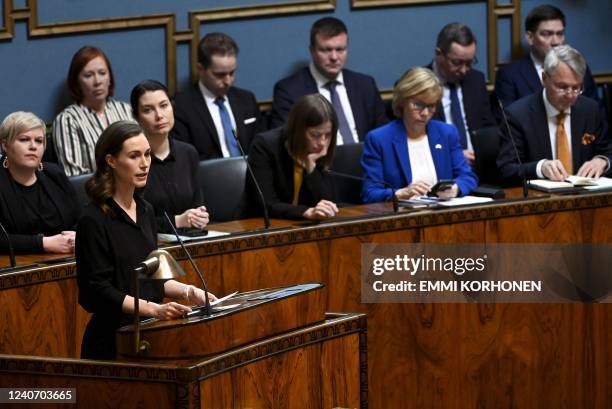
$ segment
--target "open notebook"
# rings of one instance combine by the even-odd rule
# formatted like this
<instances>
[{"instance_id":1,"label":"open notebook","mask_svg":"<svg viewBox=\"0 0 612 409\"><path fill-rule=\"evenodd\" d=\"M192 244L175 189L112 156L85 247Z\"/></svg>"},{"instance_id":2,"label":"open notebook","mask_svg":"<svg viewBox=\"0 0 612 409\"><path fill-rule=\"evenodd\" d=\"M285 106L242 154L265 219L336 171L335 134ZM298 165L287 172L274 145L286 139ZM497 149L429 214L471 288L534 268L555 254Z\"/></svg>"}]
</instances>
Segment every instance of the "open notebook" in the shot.
<instances>
[{"instance_id":1,"label":"open notebook","mask_svg":"<svg viewBox=\"0 0 612 409\"><path fill-rule=\"evenodd\" d=\"M578 190L603 190L612 189L612 179L605 177L601 177L597 179L574 176L570 176L564 181L553 181L545 179L537 179L528 181L529 186L535 189L547 192L558 192Z\"/></svg>"}]
</instances>

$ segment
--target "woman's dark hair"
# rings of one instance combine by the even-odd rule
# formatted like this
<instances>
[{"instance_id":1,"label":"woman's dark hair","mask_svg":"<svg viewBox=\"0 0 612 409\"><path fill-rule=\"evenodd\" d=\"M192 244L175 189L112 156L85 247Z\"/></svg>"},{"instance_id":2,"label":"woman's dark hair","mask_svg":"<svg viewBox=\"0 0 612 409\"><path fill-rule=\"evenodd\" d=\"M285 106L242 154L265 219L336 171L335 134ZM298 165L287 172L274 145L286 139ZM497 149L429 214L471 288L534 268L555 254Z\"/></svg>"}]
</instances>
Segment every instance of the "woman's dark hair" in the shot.
<instances>
[{"instance_id":1,"label":"woman's dark hair","mask_svg":"<svg viewBox=\"0 0 612 409\"><path fill-rule=\"evenodd\" d=\"M170 100L167 88L163 84L158 81L154 80L145 80L140 82L132 89L130 97L130 101L132 110L132 114L135 119L138 119L139 100L146 92L163 91Z\"/></svg>"},{"instance_id":2,"label":"woman's dark hair","mask_svg":"<svg viewBox=\"0 0 612 409\"><path fill-rule=\"evenodd\" d=\"M295 160L306 161L307 149L306 128L319 126L330 120L332 126L332 135L329 147L326 155L316 161L326 169L331 165L334 155L336 143L336 137L338 129L338 122L336 114L331 104L320 94L309 94L298 99L293 106L288 116L285 127L287 144L288 151Z\"/></svg>"},{"instance_id":3,"label":"woman's dark hair","mask_svg":"<svg viewBox=\"0 0 612 409\"><path fill-rule=\"evenodd\" d=\"M67 80L69 90L72 97L76 102L80 103L84 97L78 81L79 74L86 65L92 60L97 57L102 57L107 66L110 80L108 94L108 98L114 95L114 91L115 83L112 68L110 62L101 49L93 46L84 46L75 53L70 64Z\"/></svg>"},{"instance_id":4,"label":"woman's dark hair","mask_svg":"<svg viewBox=\"0 0 612 409\"><path fill-rule=\"evenodd\" d=\"M86 183L85 188L88 195L92 201L102 209L105 214L111 209L106 205L106 201L115 193L115 182L113 170L106 162L106 156L109 154L116 157L122 150L124 142L128 139L143 133L142 128L136 122L123 120L112 124L103 131L95 146L95 152L96 170L94 174Z\"/></svg>"}]
</instances>

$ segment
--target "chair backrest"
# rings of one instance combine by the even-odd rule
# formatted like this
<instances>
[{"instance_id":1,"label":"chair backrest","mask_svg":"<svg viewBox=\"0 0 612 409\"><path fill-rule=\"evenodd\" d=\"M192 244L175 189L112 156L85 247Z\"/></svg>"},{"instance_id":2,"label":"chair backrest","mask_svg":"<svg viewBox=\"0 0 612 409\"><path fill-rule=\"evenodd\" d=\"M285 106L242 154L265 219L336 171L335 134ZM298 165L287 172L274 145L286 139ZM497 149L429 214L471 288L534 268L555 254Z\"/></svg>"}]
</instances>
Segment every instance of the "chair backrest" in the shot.
<instances>
[{"instance_id":1,"label":"chair backrest","mask_svg":"<svg viewBox=\"0 0 612 409\"><path fill-rule=\"evenodd\" d=\"M76 192L77 200L80 206L82 207L86 206L89 202L89 198L86 193L85 188L85 184L88 179L94 174L90 173L87 173L81 175L69 177L69 180L73 186Z\"/></svg>"},{"instance_id":2,"label":"chair backrest","mask_svg":"<svg viewBox=\"0 0 612 409\"><path fill-rule=\"evenodd\" d=\"M361 166L361 158L363 150L363 143L357 143L337 146L333 163L331 167L333 171L344 173L359 177L363 177L363 170ZM334 176L338 203L353 204L361 204L360 197L362 182L358 180L354 180L338 176Z\"/></svg>"},{"instance_id":3,"label":"chair backrest","mask_svg":"<svg viewBox=\"0 0 612 409\"><path fill-rule=\"evenodd\" d=\"M500 140L498 126L493 126L470 131L471 139L475 154L475 170L479 178L480 184L491 184L496 185L500 183L501 177L496 162L499 150Z\"/></svg>"},{"instance_id":4,"label":"chair backrest","mask_svg":"<svg viewBox=\"0 0 612 409\"><path fill-rule=\"evenodd\" d=\"M204 198L204 202L209 212L211 221L218 222L228 221L238 219L242 217L240 213L242 207L241 203L244 198L245 183L246 177L246 166L245 159L241 157L234 157L230 158L214 159L201 161L199 165L199 176Z\"/></svg>"},{"instance_id":5,"label":"chair backrest","mask_svg":"<svg viewBox=\"0 0 612 409\"><path fill-rule=\"evenodd\" d=\"M602 86L603 90L604 107L606 112L609 128L610 133L612 133L612 83L608 83Z\"/></svg>"},{"instance_id":6,"label":"chair backrest","mask_svg":"<svg viewBox=\"0 0 612 409\"><path fill-rule=\"evenodd\" d=\"M46 147L43 156L43 162L49 162L58 164L61 168L57 155L50 127L45 131Z\"/></svg>"}]
</instances>

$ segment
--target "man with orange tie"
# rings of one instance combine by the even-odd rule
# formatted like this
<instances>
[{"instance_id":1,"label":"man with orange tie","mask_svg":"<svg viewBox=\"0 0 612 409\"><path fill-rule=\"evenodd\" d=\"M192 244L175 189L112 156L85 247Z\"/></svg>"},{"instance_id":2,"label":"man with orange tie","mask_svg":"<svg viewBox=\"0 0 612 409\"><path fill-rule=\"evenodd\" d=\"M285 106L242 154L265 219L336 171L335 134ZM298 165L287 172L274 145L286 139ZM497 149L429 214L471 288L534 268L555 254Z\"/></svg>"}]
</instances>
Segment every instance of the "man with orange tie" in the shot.
<instances>
[{"instance_id":1,"label":"man with orange tie","mask_svg":"<svg viewBox=\"0 0 612 409\"><path fill-rule=\"evenodd\" d=\"M574 174L580 176L597 178L609 172L612 158L612 145L607 132L607 127L601 116L597 102L581 95L586 67L585 60L578 51L567 45L561 45L551 49L546 55L542 75L543 91L525 97L510 105L506 110L508 125L513 135L509 135L507 127L502 123L501 130L501 144L497 163L504 179L511 184L519 183L521 179L521 171L524 171L527 179L545 178L558 181ZM513 146L513 140L522 163L522 170Z\"/></svg>"}]
</instances>

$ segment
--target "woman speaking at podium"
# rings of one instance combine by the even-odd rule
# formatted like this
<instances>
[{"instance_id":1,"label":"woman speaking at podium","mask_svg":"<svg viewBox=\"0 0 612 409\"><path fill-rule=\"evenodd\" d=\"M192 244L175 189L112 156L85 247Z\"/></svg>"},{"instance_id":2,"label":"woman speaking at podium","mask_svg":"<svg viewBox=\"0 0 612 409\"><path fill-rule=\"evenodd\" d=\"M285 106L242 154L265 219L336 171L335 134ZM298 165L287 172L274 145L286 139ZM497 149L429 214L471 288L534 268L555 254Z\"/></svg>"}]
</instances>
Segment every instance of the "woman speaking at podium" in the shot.
<instances>
[{"instance_id":1,"label":"woman speaking at podium","mask_svg":"<svg viewBox=\"0 0 612 409\"><path fill-rule=\"evenodd\" d=\"M372 131L367 135L362 156L362 165L367 181L363 183L362 198L365 203L389 201L394 193L398 199L403 200L416 196L427 195L435 184L441 180L452 180L448 189L438 192L438 196L445 198L467 195L477 186L478 180L465 158L459 140L458 131L454 126L435 120L431 120L442 96L442 86L436 75L430 69L418 67L408 70L399 80L394 87L392 105L394 113L400 118ZM394 188L385 186L374 181L385 181Z\"/></svg>"},{"instance_id":2,"label":"woman speaking at podium","mask_svg":"<svg viewBox=\"0 0 612 409\"><path fill-rule=\"evenodd\" d=\"M103 132L95 146L96 171L85 187L91 202L85 209L77 227L76 242L76 262L80 304L93 315L86 328L81 347L81 357L92 359L114 359L116 355L115 334L116 329L131 322L134 304L132 282L133 270L157 247L155 218L152 206L142 199L139 192L146 184L151 162L150 146L139 124L129 121L120 121L111 125ZM177 318L190 311L190 307L174 302L160 304L164 297L187 300L191 303L204 305L204 291L172 280L165 281L141 279L139 308L141 316L152 317L163 320Z\"/></svg>"}]
</instances>

